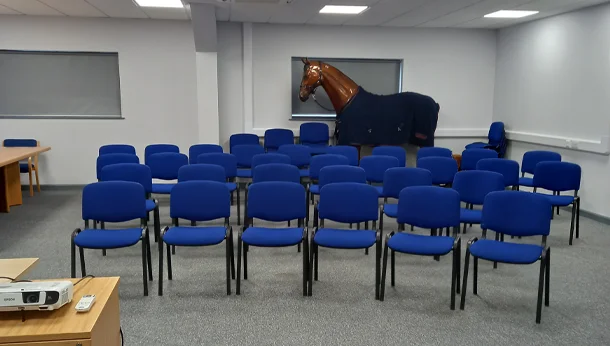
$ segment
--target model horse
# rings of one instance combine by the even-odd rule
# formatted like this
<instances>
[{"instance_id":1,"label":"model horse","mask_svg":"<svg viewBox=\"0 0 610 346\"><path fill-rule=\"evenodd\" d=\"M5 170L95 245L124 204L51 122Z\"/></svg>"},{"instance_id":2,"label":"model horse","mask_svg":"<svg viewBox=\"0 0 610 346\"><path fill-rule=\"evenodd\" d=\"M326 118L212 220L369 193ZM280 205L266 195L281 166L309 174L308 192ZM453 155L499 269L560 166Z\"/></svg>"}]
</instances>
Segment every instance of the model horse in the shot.
<instances>
[{"instance_id":1,"label":"model horse","mask_svg":"<svg viewBox=\"0 0 610 346\"><path fill-rule=\"evenodd\" d=\"M304 72L300 87L299 97L302 102L306 102L311 94L315 97L315 89L321 86L327 93L337 115L336 119L335 136L337 144L344 145L400 145L408 143L422 147L434 145L434 134L436 129L440 107L431 97L413 92L406 92L390 95L378 95L368 92L335 67L320 61L310 61L306 58L302 60L304 64Z\"/></svg>"}]
</instances>

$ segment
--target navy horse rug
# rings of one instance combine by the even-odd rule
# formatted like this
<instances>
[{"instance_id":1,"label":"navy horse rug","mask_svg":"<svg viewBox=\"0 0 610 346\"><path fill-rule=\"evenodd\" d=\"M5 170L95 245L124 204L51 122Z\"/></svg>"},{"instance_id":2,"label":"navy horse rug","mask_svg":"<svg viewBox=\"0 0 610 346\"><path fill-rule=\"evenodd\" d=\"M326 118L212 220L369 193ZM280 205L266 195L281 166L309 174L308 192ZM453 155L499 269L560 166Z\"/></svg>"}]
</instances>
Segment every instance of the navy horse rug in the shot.
<instances>
[{"instance_id":1,"label":"navy horse rug","mask_svg":"<svg viewBox=\"0 0 610 346\"><path fill-rule=\"evenodd\" d=\"M378 95L370 93L359 86L359 91L337 116L336 120L335 135L338 145L345 145L355 144L362 145L402 145L408 143L422 147L434 146L434 135L437 125L440 106L434 99L428 96L412 92L406 92L390 95Z\"/></svg>"}]
</instances>

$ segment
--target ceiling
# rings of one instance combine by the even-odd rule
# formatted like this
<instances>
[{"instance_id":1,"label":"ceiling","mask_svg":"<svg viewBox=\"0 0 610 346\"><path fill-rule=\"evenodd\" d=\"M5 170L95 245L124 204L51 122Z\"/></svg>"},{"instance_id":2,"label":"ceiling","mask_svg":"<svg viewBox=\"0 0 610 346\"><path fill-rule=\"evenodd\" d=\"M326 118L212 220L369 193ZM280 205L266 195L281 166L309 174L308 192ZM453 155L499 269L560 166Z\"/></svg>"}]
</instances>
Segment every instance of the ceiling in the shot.
<instances>
[{"instance_id":1,"label":"ceiling","mask_svg":"<svg viewBox=\"0 0 610 346\"><path fill-rule=\"evenodd\" d=\"M546 17L602 3L608 3L610 0L183 0L183 2L212 4L216 6L216 18L221 21L294 24L329 25L352 25L398 27L414 27L499 28ZM189 6L179 9L141 8L132 0L0 0L0 14L84 17L97 17L190 20ZM371 6L368 10L356 16L318 14L319 10L326 4L363 5ZM483 15L503 9L539 10L539 14L521 19L497 19L483 18Z\"/></svg>"}]
</instances>

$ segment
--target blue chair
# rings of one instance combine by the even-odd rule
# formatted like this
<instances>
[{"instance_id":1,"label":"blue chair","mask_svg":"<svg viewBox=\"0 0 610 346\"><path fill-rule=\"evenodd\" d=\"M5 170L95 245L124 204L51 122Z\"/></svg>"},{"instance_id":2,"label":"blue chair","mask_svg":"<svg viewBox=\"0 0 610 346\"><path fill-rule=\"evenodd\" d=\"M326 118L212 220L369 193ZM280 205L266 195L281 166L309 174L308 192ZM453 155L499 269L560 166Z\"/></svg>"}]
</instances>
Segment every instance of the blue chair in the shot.
<instances>
[{"instance_id":1,"label":"blue chair","mask_svg":"<svg viewBox=\"0 0 610 346\"><path fill-rule=\"evenodd\" d=\"M559 153L548 151L527 151L523 156L521 167L522 176L519 180L519 185L521 186L534 187L533 177L526 177L526 173L534 175L535 170L538 163L548 161L554 162L558 162L562 161L562 157Z\"/></svg>"},{"instance_id":2,"label":"blue chair","mask_svg":"<svg viewBox=\"0 0 610 346\"><path fill-rule=\"evenodd\" d=\"M465 149L489 149L493 150L497 153L497 157L504 158L507 145L507 141L505 131L504 122L495 122L491 124L488 134L488 143L478 142L472 143L466 146Z\"/></svg>"},{"instance_id":3,"label":"blue chair","mask_svg":"<svg viewBox=\"0 0 610 346\"><path fill-rule=\"evenodd\" d=\"M266 153L264 154L258 154L253 156L252 161L252 169L259 165L265 164L276 163L287 164L291 164L291 158L287 155L276 153Z\"/></svg>"},{"instance_id":4,"label":"blue chair","mask_svg":"<svg viewBox=\"0 0 610 346\"><path fill-rule=\"evenodd\" d=\"M260 145L260 140L258 136L259 135L247 133L240 133L238 134L234 134L230 136L230 142L229 140L230 148L230 153L234 154L233 153L233 148L238 145Z\"/></svg>"},{"instance_id":5,"label":"blue chair","mask_svg":"<svg viewBox=\"0 0 610 346\"><path fill-rule=\"evenodd\" d=\"M383 193L385 197L385 203L380 207L379 220L379 228L383 231L383 216L385 215L392 218L396 218L398 214L398 204L393 204L387 203L387 198L399 199L400 192L406 187L419 186L432 186L432 173L426 169L418 168L397 167L386 170L384 178Z\"/></svg>"},{"instance_id":6,"label":"blue chair","mask_svg":"<svg viewBox=\"0 0 610 346\"><path fill-rule=\"evenodd\" d=\"M395 156L377 155L372 155L362 158L360 161L360 167L363 168L366 173L366 179L369 183L374 184L383 184L383 181L386 171L391 168L402 167L406 166L400 166L399 160ZM387 197L383 195L383 186L378 185L374 186L377 190L380 197Z\"/></svg>"},{"instance_id":7,"label":"blue chair","mask_svg":"<svg viewBox=\"0 0 610 346\"><path fill-rule=\"evenodd\" d=\"M159 153L179 153L180 151L178 146L171 144L152 144L145 147L145 164L148 165L148 161L151 155Z\"/></svg>"},{"instance_id":8,"label":"blue chair","mask_svg":"<svg viewBox=\"0 0 610 346\"><path fill-rule=\"evenodd\" d=\"M139 164L139 159L136 155L130 154L116 153L118 154L107 154L99 156L96 161L96 176L98 180L101 180L101 175L102 169L106 166L115 164L126 163Z\"/></svg>"},{"instance_id":9,"label":"blue chair","mask_svg":"<svg viewBox=\"0 0 610 346\"><path fill-rule=\"evenodd\" d=\"M476 166L477 170L481 170L490 171L502 174L504 178L505 187L511 187L511 189L516 190L519 185L519 163L513 160L504 159L496 158L492 158L488 159L483 159L479 161Z\"/></svg>"},{"instance_id":10,"label":"blue chair","mask_svg":"<svg viewBox=\"0 0 610 346\"><path fill-rule=\"evenodd\" d=\"M466 203L466 208L461 208L460 215L460 221L464 224L463 233L466 233L466 224L481 224L482 210L474 209L474 205L483 205L486 195L495 191L503 191L505 188L504 181L504 177L499 173L487 171L476 171L464 171L458 172L455 176L452 188L459 193L461 201Z\"/></svg>"},{"instance_id":11,"label":"blue chair","mask_svg":"<svg viewBox=\"0 0 610 346\"><path fill-rule=\"evenodd\" d=\"M367 249L375 245L376 249L375 282L375 299L379 299L381 244L381 231L376 229L378 201L378 191L370 185L359 183L333 183L324 186L320 192L320 201L316 205L314 211L314 219L319 221L319 227L316 227L311 239L309 275L309 295L312 296L312 279L318 281L318 247L322 247L338 249ZM342 223L365 223L365 229L361 230L330 228L325 227L324 222L326 220ZM372 221L372 230L368 229L368 221Z\"/></svg>"},{"instance_id":12,"label":"blue chair","mask_svg":"<svg viewBox=\"0 0 610 346\"><path fill-rule=\"evenodd\" d=\"M220 153L210 153L206 154L202 154L198 156L198 163L205 164L211 164L218 165L223 167L227 182L233 184L231 185L227 184L232 196L234 192L236 193L237 215L237 224L241 226L241 210L240 191L239 187L236 183L237 173L237 158L234 154Z\"/></svg>"},{"instance_id":13,"label":"blue chair","mask_svg":"<svg viewBox=\"0 0 610 346\"><path fill-rule=\"evenodd\" d=\"M299 168L300 176L303 177L309 177L309 167L311 159L312 152L311 148L305 145L297 144L286 144L288 145L283 145L278 149L278 153L286 155L290 157L291 164Z\"/></svg>"},{"instance_id":14,"label":"blue chair","mask_svg":"<svg viewBox=\"0 0 610 346\"><path fill-rule=\"evenodd\" d=\"M460 170L476 170L476 166L479 160L490 158L499 158L496 152L492 150L488 149L468 149L463 151L462 155L462 159L461 163Z\"/></svg>"},{"instance_id":15,"label":"blue chair","mask_svg":"<svg viewBox=\"0 0 610 346\"><path fill-rule=\"evenodd\" d=\"M39 167L38 160L38 153L33 158L29 157L27 162L19 163L19 167L20 173L28 173L29 177L30 196L34 195L32 176L32 170L35 174L36 182L38 192L41 192L39 181L38 168ZM4 147L36 147L40 146L39 140L31 139L6 139L2 142Z\"/></svg>"},{"instance_id":16,"label":"blue chair","mask_svg":"<svg viewBox=\"0 0 610 346\"><path fill-rule=\"evenodd\" d=\"M294 144L294 134L292 130L286 129L281 129L269 129L265 131L264 138L264 147L267 152L274 152L278 150L280 146L287 144Z\"/></svg>"},{"instance_id":17,"label":"blue chair","mask_svg":"<svg viewBox=\"0 0 610 346\"><path fill-rule=\"evenodd\" d=\"M178 183L182 182L193 181L213 181L227 184L226 183L226 179L225 172L223 167L215 164L194 164L190 165L186 165L179 168L178 173Z\"/></svg>"},{"instance_id":18,"label":"blue chair","mask_svg":"<svg viewBox=\"0 0 610 346\"><path fill-rule=\"evenodd\" d=\"M366 171L362 168L348 165L343 162L336 162L333 164L324 165L318 172L318 176L311 179L317 182L317 184L310 184L308 191L311 195L313 201L313 195L319 195L322 187L326 184L341 182L350 182L366 184ZM325 155L332 155L330 154L324 154L315 157L321 157Z\"/></svg>"},{"instance_id":19,"label":"blue chair","mask_svg":"<svg viewBox=\"0 0 610 346\"><path fill-rule=\"evenodd\" d=\"M328 147L330 138L329 133L329 127L326 123L312 122L308 122L300 124L299 137L299 143L306 146L310 147L311 155L315 155L322 154L326 153L326 148Z\"/></svg>"},{"instance_id":20,"label":"blue chair","mask_svg":"<svg viewBox=\"0 0 610 346\"><path fill-rule=\"evenodd\" d=\"M429 157L423 157L417 160L417 167L430 171L432 175L432 184L436 185L450 187L453 183L455 175L458 171L457 161L455 159L446 157L438 157L433 156Z\"/></svg>"},{"instance_id":21,"label":"blue chair","mask_svg":"<svg viewBox=\"0 0 610 346\"><path fill-rule=\"evenodd\" d=\"M194 164L199 163L198 160L199 155L213 153L223 153L223 149L220 145L212 144L198 144L192 145L189 149L189 164Z\"/></svg>"},{"instance_id":22,"label":"blue chair","mask_svg":"<svg viewBox=\"0 0 610 346\"><path fill-rule=\"evenodd\" d=\"M81 273L82 277L87 276L84 255L84 249L112 249L129 247L142 242L142 268L144 295L148 296L148 280L152 280L152 272L149 233L145 222L147 216L145 190L141 184L133 182L121 181L106 181L93 183L84 187L82 198L82 218L85 222L85 229L76 229L71 235L71 277L76 278L76 248L78 247L80 259ZM113 223L131 221L139 218L142 226L132 228L105 230L107 229L90 229L89 220Z\"/></svg>"},{"instance_id":23,"label":"blue chair","mask_svg":"<svg viewBox=\"0 0 610 346\"><path fill-rule=\"evenodd\" d=\"M344 145L339 145L337 146L329 146L326 151L327 154L342 155L348 159L349 165L355 166L359 166L359 153L357 148L352 146Z\"/></svg>"},{"instance_id":24,"label":"blue chair","mask_svg":"<svg viewBox=\"0 0 610 346\"><path fill-rule=\"evenodd\" d=\"M197 247L217 245L224 241L226 245L226 285L227 295L231 295L231 277L235 278L235 271L232 228L229 223L231 211L230 206L231 199L229 190L224 183L209 181L189 181L180 182L172 189L170 197L170 216L172 220L172 227L167 227L163 230L159 244L159 278L158 295L163 296L163 243L167 246L168 279L172 281L172 270L170 246L178 246ZM190 220L192 225L197 222L224 219L224 226L192 227L179 226L179 219Z\"/></svg>"},{"instance_id":25,"label":"blue chair","mask_svg":"<svg viewBox=\"0 0 610 346\"><path fill-rule=\"evenodd\" d=\"M546 161L537 164L533 180L535 193L540 188L554 192L554 195L543 194L550 202L553 207L564 207L572 206L572 213L570 229L570 237L569 244L572 245L574 232L574 228L576 228L576 238L579 238L580 199L577 192L580 188L581 176L581 167L577 164L565 162L553 162ZM573 191L573 195L560 195L565 191Z\"/></svg>"},{"instance_id":26,"label":"blue chair","mask_svg":"<svg viewBox=\"0 0 610 346\"><path fill-rule=\"evenodd\" d=\"M541 316L543 284L545 288L545 306L549 306L550 253L550 249L546 244L546 239L550 232L552 209L548 198L543 196L520 191L491 192L485 199L481 226L483 230L482 239L474 238L469 241L466 252L460 309L464 311L470 255L473 255L473 294L477 295L477 283L478 259L504 263L522 265L535 263L540 260L540 268L537 307L536 314L536 323L540 323ZM513 243L486 239L487 230L513 236L543 236L541 245Z\"/></svg>"},{"instance_id":27,"label":"blue chair","mask_svg":"<svg viewBox=\"0 0 610 346\"><path fill-rule=\"evenodd\" d=\"M105 166L101 172L101 181L126 181L135 182L141 184L144 188L146 200L146 210L148 214L152 211L154 219L154 229L155 241L157 241L160 233L160 224L159 205L157 200L151 198L152 190L152 174L150 168L145 165L134 163L120 163ZM102 224L102 228L104 228L104 224Z\"/></svg>"},{"instance_id":28,"label":"blue chair","mask_svg":"<svg viewBox=\"0 0 610 346\"><path fill-rule=\"evenodd\" d=\"M460 292L459 279L461 248L461 239L458 235L460 224L460 196L456 191L449 189L433 186L415 186L406 188L401 191L398 206L398 222L404 231L404 224L408 224L423 228L431 229L433 236L419 235L402 232L397 233L393 232L386 237L385 247L383 257L383 269L381 283L380 301L384 301L385 291L385 282L387 267L388 249L391 249L391 286L395 286L395 252L423 256L432 256L436 258L453 253L450 304L450 309L455 311L455 295ZM442 236L442 228L453 228L453 236ZM440 234L436 237L437 229Z\"/></svg>"},{"instance_id":29,"label":"blue chair","mask_svg":"<svg viewBox=\"0 0 610 346\"><path fill-rule=\"evenodd\" d=\"M403 147L397 146L379 146L373 148L372 153L373 156L378 155L390 156L394 157L398 159L398 167L406 167L406 151Z\"/></svg>"},{"instance_id":30,"label":"blue chair","mask_svg":"<svg viewBox=\"0 0 610 346\"><path fill-rule=\"evenodd\" d=\"M112 154L119 153L136 155L136 150L134 146L125 144L110 144L108 145L104 145L99 148L99 156L108 154Z\"/></svg>"},{"instance_id":31,"label":"blue chair","mask_svg":"<svg viewBox=\"0 0 610 346\"><path fill-rule=\"evenodd\" d=\"M236 156L238 168L237 173L237 177L243 179L251 179L252 175L251 169L252 167L252 160L255 155L261 154L265 154L265 149L261 145L257 144L253 144L249 145L237 145L233 147L231 153Z\"/></svg>"},{"instance_id":32,"label":"blue chair","mask_svg":"<svg viewBox=\"0 0 610 346\"><path fill-rule=\"evenodd\" d=\"M243 250L244 280L247 280L247 254L250 246L265 247L285 247L303 244L304 249L303 254L302 282L303 296L307 295L309 245L307 228L302 226L305 215L305 196L306 192L304 187L299 183L283 182L262 182L251 185L247 201L247 220L242 231L240 230L238 237L238 254L236 294L240 294L242 244ZM253 226L254 218L266 221L275 222L286 222L291 220L298 219L298 226L294 228L280 228L258 227Z\"/></svg>"},{"instance_id":33,"label":"blue chair","mask_svg":"<svg viewBox=\"0 0 610 346\"><path fill-rule=\"evenodd\" d=\"M178 171L183 166L188 165L188 158L185 154L169 152L164 152L151 155L148 159L146 165L150 167L153 179L170 180L174 180L178 179ZM175 184L173 183L153 183L152 188L154 194L170 194L172 189Z\"/></svg>"},{"instance_id":34,"label":"blue chair","mask_svg":"<svg viewBox=\"0 0 610 346\"><path fill-rule=\"evenodd\" d=\"M300 183L300 176L298 168L294 166L289 164L279 163L260 164L253 168L253 179L252 183L268 182L279 181L289 182Z\"/></svg>"},{"instance_id":35,"label":"blue chair","mask_svg":"<svg viewBox=\"0 0 610 346\"><path fill-rule=\"evenodd\" d=\"M431 157L439 157L452 158L452 152L450 149L441 147L423 147L418 150L417 155L417 160L424 158Z\"/></svg>"}]
</instances>

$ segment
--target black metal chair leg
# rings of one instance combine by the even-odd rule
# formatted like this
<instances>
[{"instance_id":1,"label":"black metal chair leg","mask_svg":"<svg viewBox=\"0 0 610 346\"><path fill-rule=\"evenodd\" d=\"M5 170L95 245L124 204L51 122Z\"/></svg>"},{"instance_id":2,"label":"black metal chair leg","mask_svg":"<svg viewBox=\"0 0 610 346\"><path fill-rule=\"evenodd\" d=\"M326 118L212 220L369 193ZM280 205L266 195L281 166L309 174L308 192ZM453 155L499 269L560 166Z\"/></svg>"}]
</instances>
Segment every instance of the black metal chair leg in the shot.
<instances>
[{"instance_id":1,"label":"black metal chair leg","mask_svg":"<svg viewBox=\"0 0 610 346\"><path fill-rule=\"evenodd\" d=\"M233 236L232 230L230 234L230 239L228 240L230 245L231 263L231 273L232 279L235 279L236 278L235 269L235 260Z\"/></svg>"},{"instance_id":2,"label":"black metal chair leg","mask_svg":"<svg viewBox=\"0 0 610 346\"><path fill-rule=\"evenodd\" d=\"M238 235L238 242L237 261L237 265L236 286L236 295L240 295L241 272L241 260L242 244L241 235Z\"/></svg>"},{"instance_id":3,"label":"black metal chair leg","mask_svg":"<svg viewBox=\"0 0 610 346\"><path fill-rule=\"evenodd\" d=\"M308 239L303 239L304 244L304 248L302 262L303 260L302 266L303 264L302 273L302 282L303 296L307 296L308 294L308 264L309 260L308 257L307 244L305 243Z\"/></svg>"},{"instance_id":4,"label":"black metal chair leg","mask_svg":"<svg viewBox=\"0 0 610 346\"><path fill-rule=\"evenodd\" d=\"M541 311L542 307L543 289L544 281L545 269L545 265L546 259L542 259L540 265L539 281L538 294L537 300L536 319L536 323L539 324L541 320Z\"/></svg>"},{"instance_id":5,"label":"black metal chair leg","mask_svg":"<svg viewBox=\"0 0 610 346\"><path fill-rule=\"evenodd\" d=\"M469 265L470 253L469 249L467 248L465 257L464 270L463 280L462 281L461 293L460 310L464 310L465 306L465 302L467 287L467 282Z\"/></svg>"},{"instance_id":6,"label":"black metal chair leg","mask_svg":"<svg viewBox=\"0 0 610 346\"><path fill-rule=\"evenodd\" d=\"M225 239L226 253L225 255L226 259L226 285L227 295L231 295L231 247L230 242L233 240L228 237Z\"/></svg>"},{"instance_id":7,"label":"black metal chair leg","mask_svg":"<svg viewBox=\"0 0 610 346\"><path fill-rule=\"evenodd\" d=\"M476 295L478 294L477 290L478 278L478 259L477 257L473 257L473 294Z\"/></svg>"},{"instance_id":8,"label":"black metal chair leg","mask_svg":"<svg viewBox=\"0 0 610 346\"><path fill-rule=\"evenodd\" d=\"M244 280L246 280L248 279L247 266L247 255L249 251L249 246L248 244L244 244L243 259L244 276Z\"/></svg>"},{"instance_id":9,"label":"black metal chair leg","mask_svg":"<svg viewBox=\"0 0 610 346\"><path fill-rule=\"evenodd\" d=\"M317 281L318 281L318 265L319 255L318 246L316 243L314 246L314 280Z\"/></svg>"},{"instance_id":10,"label":"black metal chair leg","mask_svg":"<svg viewBox=\"0 0 610 346\"><path fill-rule=\"evenodd\" d=\"M545 267L546 271L545 276L545 306L549 307L550 279L550 257L551 253L550 248L547 250L546 257L546 262Z\"/></svg>"},{"instance_id":11,"label":"black metal chair leg","mask_svg":"<svg viewBox=\"0 0 610 346\"><path fill-rule=\"evenodd\" d=\"M176 249L175 245L172 245L171 251L174 256L176 253Z\"/></svg>"},{"instance_id":12,"label":"black metal chair leg","mask_svg":"<svg viewBox=\"0 0 610 346\"><path fill-rule=\"evenodd\" d=\"M159 239L158 253L159 261L158 282L158 296L163 296L163 248L162 239Z\"/></svg>"},{"instance_id":13,"label":"black metal chair leg","mask_svg":"<svg viewBox=\"0 0 610 346\"><path fill-rule=\"evenodd\" d=\"M152 268L151 250L150 245L150 237L148 231L146 231L145 239L142 240L146 242L147 258L148 276L150 281L153 281Z\"/></svg>"},{"instance_id":14,"label":"black metal chair leg","mask_svg":"<svg viewBox=\"0 0 610 346\"><path fill-rule=\"evenodd\" d=\"M384 302L385 289L385 285L387 268L388 248L387 242L388 238L386 238L386 241L383 256L383 267L381 279L380 296L379 300Z\"/></svg>"},{"instance_id":15,"label":"black metal chair leg","mask_svg":"<svg viewBox=\"0 0 610 346\"><path fill-rule=\"evenodd\" d=\"M160 223L160 214L158 206L154 209L153 213L154 221L153 219L154 227L154 236L155 242L157 242L159 237L160 237L160 232L161 228Z\"/></svg>"},{"instance_id":16,"label":"black metal chair leg","mask_svg":"<svg viewBox=\"0 0 610 346\"><path fill-rule=\"evenodd\" d=\"M457 258L458 254L456 249L455 247L453 251L452 266L452 270L451 289L450 304L450 308L451 310L455 310L455 305L456 285L456 273L459 269L455 266L457 266Z\"/></svg>"},{"instance_id":17,"label":"black metal chair leg","mask_svg":"<svg viewBox=\"0 0 610 346\"><path fill-rule=\"evenodd\" d=\"M378 300L380 299L380 294L379 289L381 278L381 257L382 253L381 244L381 239L378 239L376 243L376 251L375 255L376 257L375 278L375 299Z\"/></svg>"},{"instance_id":18,"label":"black metal chair leg","mask_svg":"<svg viewBox=\"0 0 610 346\"><path fill-rule=\"evenodd\" d=\"M312 296L313 276L313 269L314 249L315 245L313 242L313 238L312 241L308 248L309 252L309 256L308 275L308 296Z\"/></svg>"},{"instance_id":19,"label":"black metal chair leg","mask_svg":"<svg viewBox=\"0 0 610 346\"><path fill-rule=\"evenodd\" d=\"M301 250L301 244L300 242L297 246L297 252L299 252L300 254Z\"/></svg>"},{"instance_id":20,"label":"black metal chair leg","mask_svg":"<svg viewBox=\"0 0 610 346\"><path fill-rule=\"evenodd\" d=\"M240 222L241 218L241 209L240 196L239 185L238 183L236 191L237 197L237 224L240 225L242 224Z\"/></svg>"},{"instance_id":21,"label":"black metal chair leg","mask_svg":"<svg viewBox=\"0 0 610 346\"><path fill-rule=\"evenodd\" d=\"M465 234L466 233L466 229L467 225L465 222L463 225L463 232L461 233Z\"/></svg>"},{"instance_id":22,"label":"black metal chair leg","mask_svg":"<svg viewBox=\"0 0 610 346\"><path fill-rule=\"evenodd\" d=\"M500 240L500 234L496 232L495 235L495 240L498 241ZM493 264L493 268L496 269L497 269L497 262L494 261Z\"/></svg>"},{"instance_id":23,"label":"black metal chair leg","mask_svg":"<svg viewBox=\"0 0 610 346\"><path fill-rule=\"evenodd\" d=\"M78 248L79 252L80 259L81 273L81 277L85 277L87 275L86 273L86 269L84 255L84 249L81 247Z\"/></svg>"},{"instance_id":24,"label":"black metal chair leg","mask_svg":"<svg viewBox=\"0 0 610 346\"><path fill-rule=\"evenodd\" d=\"M572 212L571 219L570 230L569 245L572 245L573 241L574 232L575 224L576 209L576 205L575 201L572 205Z\"/></svg>"},{"instance_id":25,"label":"black metal chair leg","mask_svg":"<svg viewBox=\"0 0 610 346\"><path fill-rule=\"evenodd\" d=\"M457 263L456 268L457 266L456 277L456 293L458 294L460 293L461 285L460 276L461 278L461 239L458 240L457 253Z\"/></svg>"},{"instance_id":26,"label":"black metal chair leg","mask_svg":"<svg viewBox=\"0 0 610 346\"><path fill-rule=\"evenodd\" d=\"M580 211L580 198L577 198L576 201L577 206L576 207L576 237L578 240L579 236L579 229Z\"/></svg>"},{"instance_id":27,"label":"black metal chair leg","mask_svg":"<svg viewBox=\"0 0 610 346\"><path fill-rule=\"evenodd\" d=\"M391 286L394 287L395 285L395 251L393 250L391 250L391 272Z\"/></svg>"},{"instance_id":28,"label":"black metal chair leg","mask_svg":"<svg viewBox=\"0 0 610 346\"><path fill-rule=\"evenodd\" d=\"M142 247L142 260L143 278L143 282L144 296L148 296L148 289L147 268L147 247L145 239L147 237L145 236L144 235L144 239L141 239Z\"/></svg>"},{"instance_id":29,"label":"black metal chair leg","mask_svg":"<svg viewBox=\"0 0 610 346\"><path fill-rule=\"evenodd\" d=\"M173 280L173 276L172 265L171 257L172 255L170 250L170 246L169 243L166 247L167 255L168 273L168 280Z\"/></svg>"}]
</instances>

